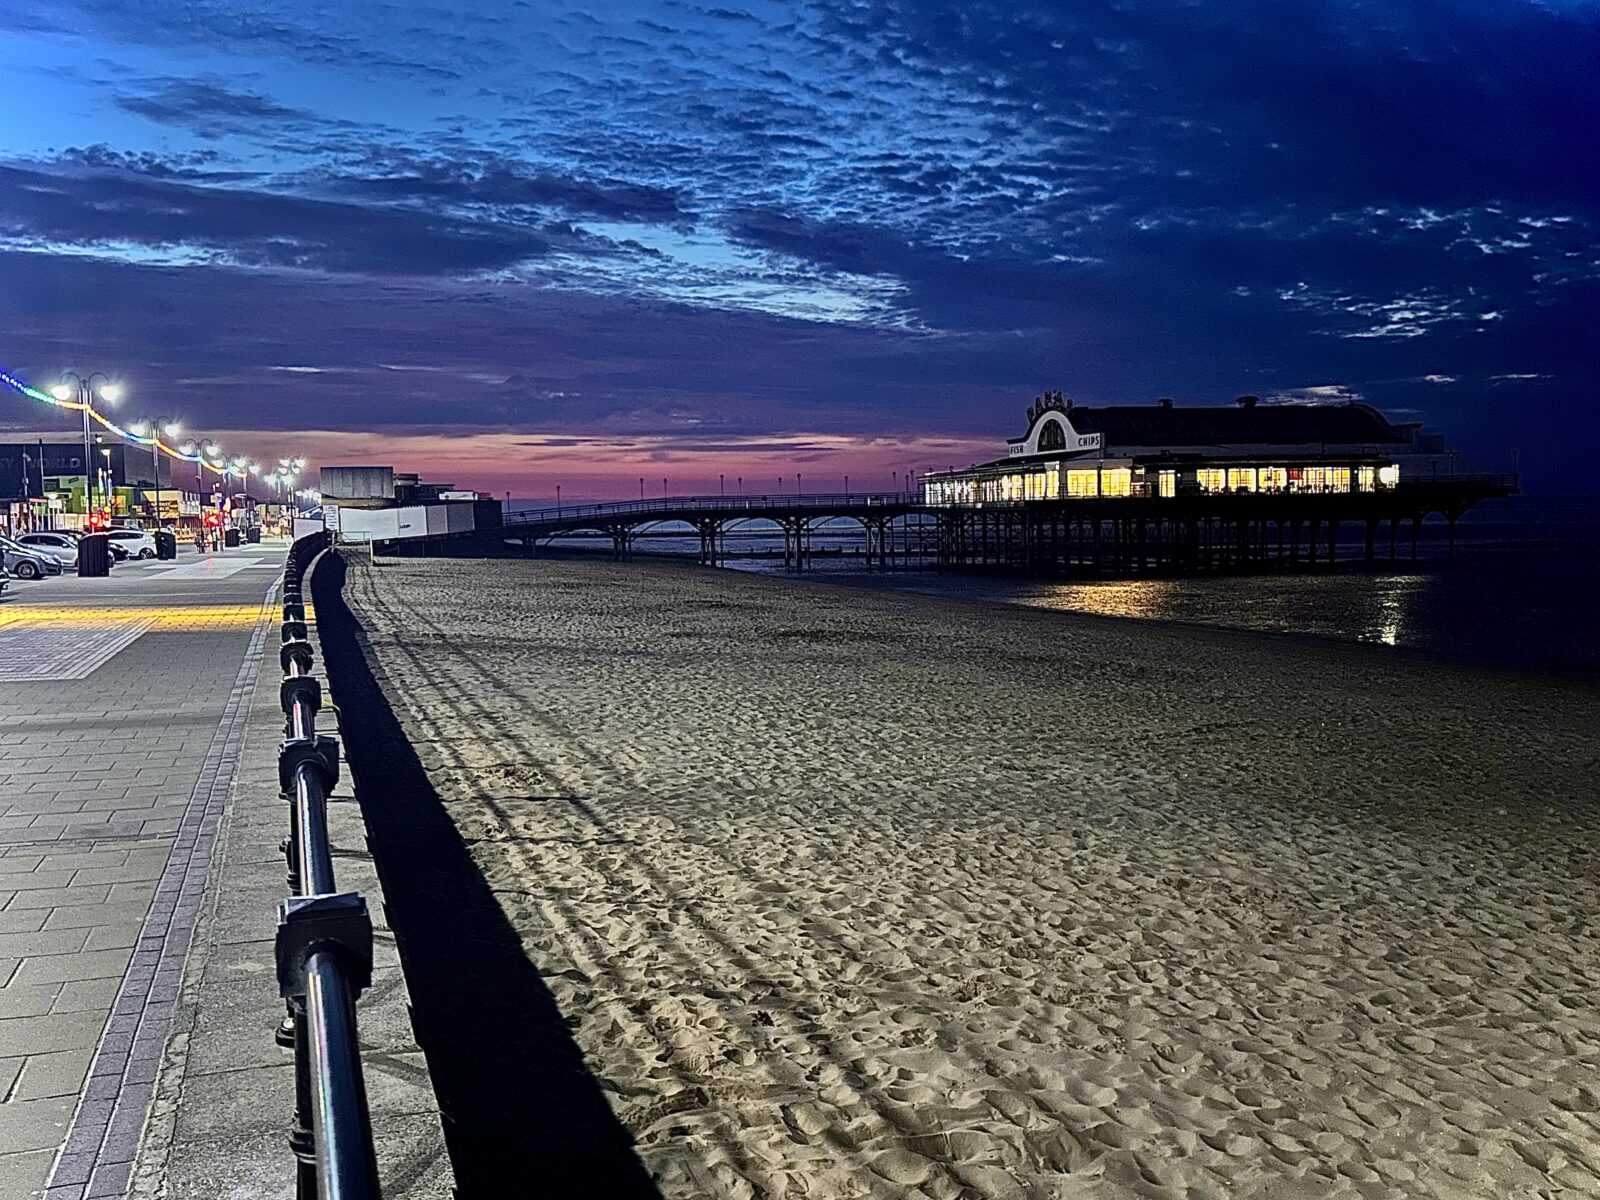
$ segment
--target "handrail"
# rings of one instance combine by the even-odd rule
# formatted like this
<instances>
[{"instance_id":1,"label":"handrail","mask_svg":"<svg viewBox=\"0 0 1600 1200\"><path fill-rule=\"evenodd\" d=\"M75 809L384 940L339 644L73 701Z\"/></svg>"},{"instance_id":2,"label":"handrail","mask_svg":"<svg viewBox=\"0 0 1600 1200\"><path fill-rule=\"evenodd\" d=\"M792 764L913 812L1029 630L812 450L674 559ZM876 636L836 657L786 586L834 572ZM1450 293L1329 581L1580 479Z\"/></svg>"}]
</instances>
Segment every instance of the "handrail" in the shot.
<instances>
[{"instance_id":1,"label":"handrail","mask_svg":"<svg viewBox=\"0 0 1600 1200\"><path fill-rule=\"evenodd\" d=\"M316 732L315 720L321 705L321 683L310 673L314 660L302 590L307 567L330 544L326 531L293 542L284 571L280 698L287 732L279 756L280 791L292 807L285 850L291 896L279 909L276 951L278 981L289 1014L278 1035L280 1043L294 1046L297 1105L288 1141L297 1159L296 1200L377 1200L381 1197L357 1035L355 1001L371 977L372 933L364 899L359 894L337 892L327 820L327 797L338 782L338 743Z\"/></svg>"},{"instance_id":2,"label":"handrail","mask_svg":"<svg viewBox=\"0 0 1600 1200\"><path fill-rule=\"evenodd\" d=\"M721 496L690 496L567 505L507 514L505 524L533 524L595 516L624 516L682 511L735 511L744 509L801 508L825 508L843 505L884 506L920 506L923 502L919 496L909 492L864 492Z\"/></svg>"},{"instance_id":3,"label":"handrail","mask_svg":"<svg viewBox=\"0 0 1600 1200\"><path fill-rule=\"evenodd\" d=\"M956 508L1007 507L1073 501L1158 498L1153 483L1133 483L1127 496L1056 497L1049 500L990 500L986 501L930 500L909 491L742 495L693 495L652 499L563 505L505 514L503 525L508 527L562 524L592 518L620 518L700 512L731 514L747 510L765 512L866 507L900 508L919 511ZM1404 490L1446 484L1516 489L1519 478L1514 474L1474 473L1403 476L1397 487ZM1354 490L1347 493L1328 488L1320 490L1207 493L1211 495L1362 495Z\"/></svg>"}]
</instances>

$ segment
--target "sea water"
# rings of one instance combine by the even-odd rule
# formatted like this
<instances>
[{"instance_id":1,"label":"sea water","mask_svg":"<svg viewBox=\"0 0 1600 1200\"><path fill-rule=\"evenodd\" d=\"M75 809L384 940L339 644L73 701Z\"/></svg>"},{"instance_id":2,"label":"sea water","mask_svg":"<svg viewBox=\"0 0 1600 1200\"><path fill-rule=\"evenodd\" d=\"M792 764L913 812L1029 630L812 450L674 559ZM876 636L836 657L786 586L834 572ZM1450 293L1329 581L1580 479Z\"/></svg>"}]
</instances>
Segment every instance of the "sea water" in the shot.
<instances>
[{"instance_id":1,"label":"sea water","mask_svg":"<svg viewBox=\"0 0 1600 1200\"><path fill-rule=\"evenodd\" d=\"M1447 526L1437 518L1423 526L1415 562L1409 558L1409 526L1402 529L1395 562L1388 561L1386 527L1378 539L1379 562L1361 563L1358 527L1348 523L1340 563L1330 568L1252 575L1126 579L1046 578L984 572L947 572L924 566L875 571L864 566L860 528L846 521L812 535L812 557L802 579L1084 613L1317 636L1537 670L1600 676L1600 499L1546 500L1519 497L1483 504L1458 522L1455 557L1450 557ZM792 576L781 560L782 539L773 534L730 539L727 568ZM695 557L699 545L697 537L660 536L635 543L639 556Z\"/></svg>"},{"instance_id":2,"label":"sea water","mask_svg":"<svg viewBox=\"0 0 1600 1200\"><path fill-rule=\"evenodd\" d=\"M856 585L1068 611L1327 637L1534 669L1600 676L1600 500L1555 501L1512 498L1469 513L1458 525L1455 557L1449 557L1447 529L1442 523L1424 525L1416 562L1409 560L1408 528L1403 530L1396 562L1387 561L1387 540L1380 537L1378 564L1347 560L1330 569L1269 574L1171 578L1069 580L923 570L868 571L850 554L816 558L808 577ZM731 559L734 568L782 571L772 560ZM1360 553L1353 537L1343 546L1344 554Z\"/></svg>"}]
</instances>

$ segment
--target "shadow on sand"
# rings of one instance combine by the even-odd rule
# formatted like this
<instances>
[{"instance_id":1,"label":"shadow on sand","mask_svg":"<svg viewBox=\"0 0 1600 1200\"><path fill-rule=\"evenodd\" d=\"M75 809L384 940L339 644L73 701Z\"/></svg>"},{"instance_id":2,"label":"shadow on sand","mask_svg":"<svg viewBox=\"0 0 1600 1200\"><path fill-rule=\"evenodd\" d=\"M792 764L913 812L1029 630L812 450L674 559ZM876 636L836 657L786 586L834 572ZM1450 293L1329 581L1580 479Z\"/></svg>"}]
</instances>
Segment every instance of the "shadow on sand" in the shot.
<instances>
[{"instance_id":1,"label":"shadow on sand","mask_svg":"<svg viewBox=\"0 0 1600 1200\"><path fill-rule=\"evenodd\" d=\"M658 1200L660 1196L569 1033L568 1026L440 801L361 651L358 622L342 598L345 564L327 554L311 578L325 668L341 707L344 748L384 890L387 918L397 940L412 1000L414 1029L431 1071L461 1200L528 1195L580 1195L601 1200Z\"/></svg>"}]
</instances>

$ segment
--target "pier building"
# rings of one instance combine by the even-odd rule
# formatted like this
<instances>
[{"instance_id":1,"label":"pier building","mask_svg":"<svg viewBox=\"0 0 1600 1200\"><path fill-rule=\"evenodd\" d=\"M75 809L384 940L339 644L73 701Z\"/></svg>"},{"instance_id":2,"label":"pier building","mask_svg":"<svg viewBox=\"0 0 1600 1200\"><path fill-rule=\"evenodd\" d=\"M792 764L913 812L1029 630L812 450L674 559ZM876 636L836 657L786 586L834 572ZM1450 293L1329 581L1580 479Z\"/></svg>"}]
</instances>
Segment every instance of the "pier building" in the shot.
<instances>
[{"instance_id":1,"label":"pier building","mask_svg":"<svg viewBox=\"0 0 1600 1200\"><path fill-rule=\"evenodd\" d=\"M1144 497L1165 498L1236 493L1336 495L1393 490L1402 481L1454 474L1454 463L1440 435L1424 432L1419 423L1394 423L1365 403L1311 404L1265 404L1247 395L1228 406L1178 407L1168 398L1149 405L1079 407L1058 392L1046 392L1029 407L1027 431L1008 442L1008 456L964 469L932 473L923 478L924 500L933 505L975 505L1037 500Z\"/></svg>"}]
</instances>

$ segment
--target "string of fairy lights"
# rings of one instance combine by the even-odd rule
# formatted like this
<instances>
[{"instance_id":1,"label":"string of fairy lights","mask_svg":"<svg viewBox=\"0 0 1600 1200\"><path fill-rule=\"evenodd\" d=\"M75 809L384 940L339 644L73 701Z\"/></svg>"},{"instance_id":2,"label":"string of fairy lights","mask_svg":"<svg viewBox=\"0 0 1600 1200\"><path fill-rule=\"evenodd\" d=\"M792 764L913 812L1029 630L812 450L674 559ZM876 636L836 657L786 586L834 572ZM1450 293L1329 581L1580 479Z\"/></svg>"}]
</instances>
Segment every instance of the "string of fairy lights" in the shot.
<instances>
[{"instance_id":1,"label":"string of fairy lights","mask_svg":"<svg viewBox=\"0 0 1600 1200\"><path fill-rule=\"evenodd\" d=\"M174 424L139 421L123 427L93 406L94 393L114 404L122 394L117 384L109 382L95 389L62 382L46 392L0 369L0 382L27 398L60 409L87 414L87 418L127 443L141 446L216 475L220 482L254 476L273 487L289 491L306 465L305 457L281 458L274 467L253 461L242 455L224 456L221 447L213 440L190 440L174 445L164 441L162 437L176 437L179 428ZM294 494L310 499L314 489L300 489Z\"/></svg>"}]
</instances>

